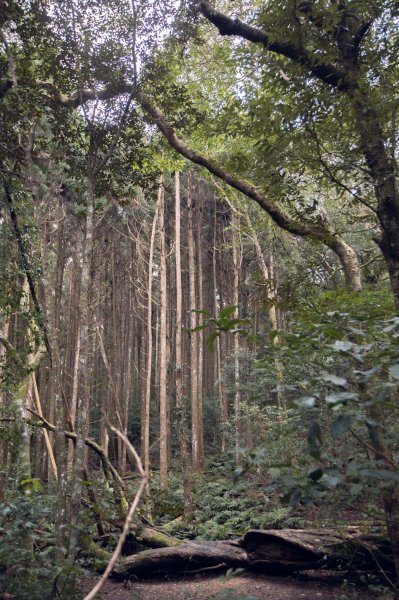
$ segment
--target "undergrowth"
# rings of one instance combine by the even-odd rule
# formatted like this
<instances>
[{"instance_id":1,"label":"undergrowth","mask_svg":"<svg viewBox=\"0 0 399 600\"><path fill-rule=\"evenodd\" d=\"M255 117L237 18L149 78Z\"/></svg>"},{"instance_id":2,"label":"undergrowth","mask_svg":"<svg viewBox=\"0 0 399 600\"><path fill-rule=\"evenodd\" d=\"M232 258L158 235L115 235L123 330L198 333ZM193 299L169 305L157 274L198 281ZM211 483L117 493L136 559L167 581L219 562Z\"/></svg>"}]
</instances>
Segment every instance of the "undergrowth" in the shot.
<instances>
[{"instance_id":1,"label":"undergrowth","mask_svg":"<svg viewBox=\"0 0 399 600\"><path fill-rule=\"evenodd\" d=\"M54 593L54 582L60 579L61 568L57 564L54 554L54 528L52 515L54 514L55 500L53 496L34 493L28 496L24 495L16 496L10 501L0 504L0 591L3 597L15 598L19 600L41 600L53 597ZM77 569L74 565L67 571L62 569L63 587L60 591L60 596L70 599L74 597L72 589L77 578Z\"/></svg>"},{"instance_id":2,"label":"undergrowth","mask_svg":"<svg viewBox=\"0 0 399 600\"><path fill-rule=\"evenodd\" d=\"M159 492L157 477L152 480L153 515L157 524L165 526L170 534L180 539L221 540L240 536L250 529L263 529L302 526L301 518L291 516L291 508L281 505L278 498L270 498L265 491L265 486L260 476L255 474L242 477L233 485L233 466L229 464L221 466L211 467L201 476L195 476L193 480L194 516L190 523L179 518L183 513L183 493L181 479L175 476L170 477L168 494Z\"/></svg>"}]
</instances>

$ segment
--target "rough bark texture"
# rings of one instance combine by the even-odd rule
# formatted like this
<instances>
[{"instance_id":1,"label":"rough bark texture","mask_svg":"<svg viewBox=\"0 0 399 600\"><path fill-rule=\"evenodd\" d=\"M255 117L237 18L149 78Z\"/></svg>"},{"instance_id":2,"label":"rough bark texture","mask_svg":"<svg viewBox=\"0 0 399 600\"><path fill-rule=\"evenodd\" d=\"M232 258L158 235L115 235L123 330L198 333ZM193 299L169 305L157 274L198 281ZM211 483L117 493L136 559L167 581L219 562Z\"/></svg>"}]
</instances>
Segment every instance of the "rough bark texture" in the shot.
<instances>
[{"instance_id":1,"label":"rough bark texture","mask_svg":"<svg viewBox=\"0 0 399 600\"><path fill-rule=\"evenodd\" d=\"M176 364L175 375L176 397L176 408L178 423L179 446L182 471L184 496L184 509L186 515L191 514L193 510L190 478L189 475L189 461L187 445L187 432L184 402L183 375L182 340L183 315L182 290L181 244L181 204L180 181L180 173L176 171L175 176L175 255L176 277Z\"/></svg>"},{"instance_id":2,"label":"rough bark texture","mask_svg":"<svg viewBox=\"0 0 399 600\"><path fill-rule=\"evenodd\" d=\"M204 443L200 439L201 434L200 417L202 412L199 406L200 399L198 393L198 345L199 341L196 335L192 334L190 338L190 387L191 409L192 456L192 464L194 472L201 472L203 468L203 458L201 454L201 449ZM190 320L190 329L192 330L196 328L198 324L197 314L193 311L197 308L197 274L195 266L195 256L196 250L193 229L193 210L192 193L191 172L188 176L187 210L188 214L188 225L187 240L189 260L189 298Z\"/></svg>"},{"instance_id":3,"label":"rough bark texture","mask_svg":"<svg viewBox=\"0 0 399 600\"><path fill-rule=\"evenodd\" d=\"M281 572L286 573L309 569L336 568L355 570L378 571L382 569L391 574L394 570L389 543L376 535L362 535L356 527L341 532L337 530L254 530L247 532L241 539L221 542L186 542L178 546L145 551L126 558L115 568L114 575L124 577L164 572L175 573L181 570L187 573L218 566L225 567L240 567L268 572Z\"/></svg>"},{"instance_id":4,"label":"rough bark texture","mask_svg":"<svg viewBox=\"0 0 399 600\"><path fill-rule=\"evenodd\" d=\"M82 241L81 291L79 313L80 320L79 327L79 335L81 342L79 361L79 393L77 405L76 439L73 469L73 477L71 497L71 530L68 554L71 564L75 559L77 550L78 538L77 515L79 514L82 488L85 454L85 438L87 433L89 418L90 394L88 374L90 349L89 329L90 325L90 309L91 265L93 246L94 220L94 183L92 174L89 174L87 188L86 220L84 237Z\"/></svg>"},{"instance_id":5,"label":"rough bark texture","mask_svg":"<svg viewBox=\"0 0 399 600\"><path fill-rule=\"evenodd\" d=\"M158 207L155 212L152 224L148 264L147 300L146 313L147 322L146 323L147 347L146 367L145 382L144 399L142 407L141 424L141 448L144 466L145 470L148 474L150 465L149 446L150 407L151 399L151 379L153 358L152 307L153 302L152 295L153 273L153 264L154 246L156 227L158 216ZM158 206L161 199L161 189L158 190Z\"/></svg>"},{"instance_id":6,"label":"rough bark texture","mask_svg":"<svg viewBox=\"0 0 399 600\"><path fill-rule=\"evenodd\" d=\"M227 565L233 567L248 566L245 550L236 542L209 542L199 543L189 542L178 546L145 551L126 558L116 567L113 574L125 577L136 575L143 575L151 573L162 572L195 571L218 565Z\"/></svg>"},{"instance_id":7,"label":"rough bark texture","mask_svg":"<svg viewBox=\"0 0 399 600\"><path fill-rule=\"evenodd\" d=\"M167 375L168 367L168 334L167 323L168 305L167 282L166 247L165 222L165 212L164 201L163 182L161 182L162 194L162 198L160 202L159 211L160 247L160 301L161 305L160 309L161 313L160 318L160 385L159 392L160 414L160 489L165 492L168 487L168 424L168 379Z\"/></svg>"}]
</instances>

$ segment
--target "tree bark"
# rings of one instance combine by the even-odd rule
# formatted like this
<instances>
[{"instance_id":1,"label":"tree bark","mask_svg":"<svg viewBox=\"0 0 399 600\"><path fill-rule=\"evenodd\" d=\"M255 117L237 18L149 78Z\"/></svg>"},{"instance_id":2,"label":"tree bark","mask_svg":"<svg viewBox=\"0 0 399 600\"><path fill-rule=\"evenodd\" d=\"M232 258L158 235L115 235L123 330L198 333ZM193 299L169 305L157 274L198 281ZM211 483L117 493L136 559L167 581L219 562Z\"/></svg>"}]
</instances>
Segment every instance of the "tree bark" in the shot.
<instances>
[{"instance_id":1,"label":"tree bark","mask_svg":"<svg viewBox=\"0 0 399 600\"><path fill-rule=\"evenodd\" d=\"M181 255L181 204L180 181L180 173L176 170L175 177L175 257L176 279L176 366L175 371L176 403L179 437L180 456L181 462L183 483L184 499L184 507L185 515L190 515L193 511L190 477L189 476L189 465L187 445L187 435L186 420L183 393L183 372L182 349L182 329L183 325L182 314L182 278Z\"/></svg>"},{"instance_id":2,"label":"tree bark","mask_svg":"<svg viewBox=\"0 0 399 600\"><path fill-rule=\"evenodd\" d=\"M215 371L218 384L219 404L220 408L221 442L221 452L224 453L226 449L227 439L228 403L225 387L222 375L222 361L221 340L219 335L216 339L216 369ZM215 316L219 314L220 307L218 303L218 292L220 292L218 288L217 267L217 247L216 243L217 233L217 206L215 200L214 212L213 235L212 258L213 288L213 308Z\"/></svg>"},{"instance_id":3,"label":"tree bark","mask_svg":"<svg viewBox=\"0 0 399 600\"><path fill-rule=\"evenodd\" d=\"M115 469L110 461L106 450L90 438L85 437L82 442L89 448L97 454L100 459L105 478L114 490L115 492L115 498L118 509L119 516L124 519L126 515L126 511L128 507L124 491L124 484L116 469ZM49 422L40 414L32 410L29 411L39 420L39 424L43 427L52 432L55 432L56 426ZM64 435L66 439L72 440L73 444L75 445L78 437L76 432L63 431Z\"/></svg>"},{"instance_id":4,"label":"tree bark","mask_svg":"<svg viewBox=\"0 0 399 600\"><path fill-rule=\"evenodd\" d=\"M240 452L241 446L241 413L242 415L241 404L240 377L240 341L239 334L235 332L234 339L234 408L235 430L235 460L237 467L241 462L241 456ZM236 308L234 316L238 320L240 311L239 302L239 292L241 261L241 251L239 245L239 220L236 213L232 211L232 247L233 269L233 288L232 303Z\"/></svg>"},{"instance_id":5,"label":"tree bark","mask_svg":"<svg viewBox=\"0 0 399 600\"><path fill-rule=\"evenodd\" d=\"M89 383L89 361L90 341L89 337L90 317L90 299L91 265L93 246L94 218L94 182L90 173L88 179L85 230L84 237L82 241L82 260L80 293L79 328L80 349L79 360L79 392L77 405L76 442L74 458L71 506L71 527L68 558L72 565L75 559L78 546L78 538L77 519L80 509L83 475L85 464L85 438L87 434L89 415L90 396Z\"/></svg>"},{"instance_id":6,"label":"tree bark","mask_svg":"<svg viewBox=\"0 0 399 600\"><path fill-rule=\"evenodd\" d=\"M201 410L199 406L198 383L198 336L192 331L190 338L190 387L191 409L192 462L194 472L201 472L203 468L203 461L201 453L202 444L200 439L201 431L200 420ZM189 171L188 178L188 191L187 198L188 220L188 244L189 266L189 298L190 320L190 330L195 329L198 323L197 314L193 312L196 308L197 298L196 273L194 255L195 257L195 243L193 225L193 207L191 174Z\"/></svg>"},{"instance_id":7,"label":"tree bark","mask_svg":"<svg viewBox=\"0 0 399 600\"><path fill-rule=\"evenodd\" d=\"M381 568L391 574L394 568L389 544L385 539L373 534L364 535L356 528L341 531L335 530L255 530L247 532L241 539L218 542L186 542L178 546L145 551L126 558L115 568L114 575L125 577L158 573L195 572L213 567L240 567L252 570L273 573L290 573L303 570L324 568L344 570L372 571L380 573Z\"/></svg>"},{"instance_id":8,"label":"tree bark","mask_svg":"<svg viewBox=\"0 0 399 600\"><path fill-rule=\"evenodd\" d=\"M162 179L160 186L159 224L160 232L160 292L161 296L160 319L160 364L159 387L160 417L160 489L165 492L168 488L168 424L168 379L167 375L168 365L168 339L167 322L168 306L167 283L166 246L165 223L164 188Z\"/></svg>"},{"instance_id":9,"label":"tree bark","mask_svg":"<svg viewBox=\"0 0 399 600\"><path fill-rule=\"evenodd\" d=\"M146 331L147 342L146 347L147 355L145 375L145 379L144 402L142 407L141 424L141 451L144 468L148 475L150 467L149 444L150 411L151 397L151 382L153 358L153 334L152 311L153 298L152 297L153 275L153 266L154 246L156 229L158 217L158 210L161 200L161 188L159 186L157 207L153 219L151 231L148 265L147 284Z\"/></svg>"},{"instance_id":10,"label":"tree bark","mask_svg":"<svg viewBox=\"0 0 399 600\"><path fill-rule=\"evenodd\" d=\"M202 329L195 334L198 338L198 364L197 381L198 422L199 430L198 434L199 446L199 454L202 464L204 464L204 425L203 418L204 360L204 332ZM203 197L199 195L201 190L197 190L196 231L197 278L198 286L198 304L197 308L204 311L204 296L203 265L203 240L202 235L203 213ZM197 313L197 322L198 326L203 326L203 313Z\"/></svg>"}]
</instances>

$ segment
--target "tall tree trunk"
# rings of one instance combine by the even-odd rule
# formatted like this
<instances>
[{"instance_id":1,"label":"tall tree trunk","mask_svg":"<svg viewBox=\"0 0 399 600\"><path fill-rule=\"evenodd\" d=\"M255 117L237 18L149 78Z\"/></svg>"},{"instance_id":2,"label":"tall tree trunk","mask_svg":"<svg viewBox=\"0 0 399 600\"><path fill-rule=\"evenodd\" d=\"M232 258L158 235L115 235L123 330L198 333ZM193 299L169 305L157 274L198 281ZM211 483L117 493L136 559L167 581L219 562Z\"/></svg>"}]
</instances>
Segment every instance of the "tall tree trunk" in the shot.
<instances>
[{"instance_id":1,"label":"tall tree trunk","mask_svg":"<svg viewBox=\"0 0 399 600\"><path fill-rule=\"evenodd\" d=\"M221 450L223 454L226 449L227 439L228 402L222 375L222 363L221 340L220 336L217 336L216 341L216 377L218 388L219 403L220 407L221 431ZM216 196L215 198L213 230L213 243L212 262L213 284L213 307L215 318L217 317L220 308L218 304L218 292L217 265L217 249L216 245L217 235L217 213Z\"/></svg>"},{"instance_id":2,"label":"tall tree trunk","mask_svg":"<svg viewBox=\"0 0 399 600\"><path fill-rule=\"evenodd\" d=\"M74 432L76 421L76 411L78 392L78 381L80 346L80 319L79 315L81 291L81 265L78 257L75 252L71 257L70 272L69 276L70 282L68 309L68 313L70 316L67 323L67 335L66 340L63 372L63 385L65 396L66 411L68 412L69 429ZM68 439L68 449L67 464L68 476L72 473L72 469L74 450L74 445L72 441Z\"/></svg>"},{"instance_id":3,"label":"tall tree trunk","mask_svg":"<svg viewBox=\"0 0 399 600\"><path fill-rule=\"evenodd\" d=\"M80 293L79 328L80 349L79 360L79 392L77 402L76 440L73 470L73 480L71 494L71 519L70 523L71 529L68 556L71 565L75 560L78 549L78 533L77 520L80 510L83 477L85 464L85 439L87 435L89 416L90 397L89 382L89 361L90 341L89 337L90 321L90 298L91 276L91 265L93 246L94 218L94 202L95 196L94 183L91 172L88 177L85 232L82 244L82 260Z\"/></svg>"},{"instance_id":4,"label":"tall tree trunk","mask_svg":"<svg viewBox=\"0 0 399 600\"><path fill-rule=\"evenodd\" d=\"M199 407L198 388L198 335L195 333L191 333L190 340L190 367L191 371L190 386L191 408L192 461L194 472L202 472L203 466L201 451L202 444L200 438L201 433L200 418L201 412ZM188 176L188 192L187 197L188 219L188 243L189 265L189 297L190 319L190 329L193 330L197 325L197 315L194 311L197 307L196 276L194 256L195 256L195 244L193 226L192 186L191 175L189 171Z\"/></svg>"},{"instance_id":5,"label":"tall tree trunk","mask_svg":"<svg viewBox=\"0 0 399 600\"><path fill-rule=\"evenodd\" d=\"M199 433L198 437L199 443L199 454L202 466L204 463L204 434L203 411L203 398L204 376L204 332L202 329L196 334L198 337L198 378L197 391L198 413L198 419ZM201 193L199 189L197 192L196 229L196 254L198 258L197 265L198 297L198 304L197 308L204 311L203 258L202 228L203 220L203 196L197 197ZM198 318L197 322L198 326L203 325L203 314L198 312Z\"/></svg>"},{"instance_id":6,"label":"tall tree trunk","mask_svg":"<svg viewBox=\"0 0 399 600\"><path fill-rule=\"evenodd\" d=\"M17 417L19 429L18 455L17 459L18 463L17 477L16 480L20 483L31 478L31 450L30 452L31 437L30 430L26 421L27 417L26 410L26 406L29 405L29 399L31 396L31 388L32 382L30 373L24 375L23 379L18 385L14 394L14 405ZM22 311L29 312L29 287L27 279L24 277L21 301L21 307ZM36 368L41 356L40 348L35 354L30 353L27 360L28 366L32 369ZM32 336L31 331L27 330L27 335L28 341Z\"/></svg>"},{"instance_id":7,"label":"tall tree trunk","mask_svg":"<svg viewBox=\"0 0 399 600\"><path fill-rule=\"evenodd\" d=\"M234 336L234 404L235 426L235 454L236 464L239 465L241 461L240 446L241 448L241 404L240 381L240 359L239 355L240 349L240 343L239 336L236 332ZM239 225L239 221L235 212L232 212L232 225L233 229L232 234L233 277L233 305L236 306L235 318L239 318L239 288L240 270L241 262L238 233Z\"/></svg>"},{"instance_id":8,"label":"tall tree trunk","mask_svg":"<svg viewBox=\"0 0 399 600\"><path fill-rule=\"evenodd\" d=\"M168 307L167 284L166 246L164 192L163 181L160 184L161 191L159 211L160 245L160 291L161 297L160 304L160 359L159 392L160 414L160 489L165 492L168 487L168 391L168 379L167 375L168 365L168 338L167 321Z\"/></svg>"},{"instance_id":9,"label":"tall tree trunk","mask_svg":"<svg viewBox=\"0 0 399 600\"><path fill-rule=\"evenodd\" d=\"M149 446L150 430L151 381L153 358L153 322L152 318L153 302L153 298L152 289L153 285L154 253L154 246L157 222L158 220L158 212L162 197L161 184L158 191L158 200L152 224L149 251L147 280L146 335L147 340L146 349L147 355L145 376L144 401L142 405L141 422L141 452L145 470L148 475L150 466ZM144 344L142 350L144 352Z\"/></svg>"},{"instance_id":10,"label":"tall tree trunk","mask_svg":"<svg viewBox=\"0 0 399 600\"><path fill-rule=\"evenodd\" d=\"M6 476L8 464L8 442L4 439L0 439L0 502L4 497L7 482L6 480ZM8 342L10 325L10 320L9 317L3 319L0 328L1 334L1 340L6 340ZM4 344L0 342L0 375L6 365L6 348ZM6 406L6 399L1 386L0 388L0 414L2 414Z\"/></svg>"},{"instance_id":11,"label":"tall tree trunk","mask_svg":"<svg viewBox=\"0 0 399 600\"><path fill-rule=\"evenodd\" d=\"M131 314L131 292L129 288L128 300L127 305L125 310L128 316L128 321L125 326L127 331L127 347L125 350L125 354L126 358L124 368L124 378L123 376L124 386L122 387L124 394L124 401L122 418L123 422L123 432L127 437L128 433L129 415L132 375L132 360L134 339L134 335L131 330L131 325L132 321ZM127 467L127 458L126 447L124 443L120 469L122 478L125 476Z\"/></svg>"},{"instance_id":12,"label":"tall tree trunk","mask_svg":"<svg viewBox=\"0 0 399 600\"><path fill-rule=\"evenodd\" d=\"M180 181L180 173L176 170L175 177L175 256L176 278L176 364L175 375L176 397L176 404L179 433L179 442L182 471L184 496L184 509L186 515L192 514L193 510L191 487L189 473L189 465L187 445L187 437L186 420L183 393L183 373L182 350L182 278L181 255L181 204Z\"/></svg>"}]
</instances>

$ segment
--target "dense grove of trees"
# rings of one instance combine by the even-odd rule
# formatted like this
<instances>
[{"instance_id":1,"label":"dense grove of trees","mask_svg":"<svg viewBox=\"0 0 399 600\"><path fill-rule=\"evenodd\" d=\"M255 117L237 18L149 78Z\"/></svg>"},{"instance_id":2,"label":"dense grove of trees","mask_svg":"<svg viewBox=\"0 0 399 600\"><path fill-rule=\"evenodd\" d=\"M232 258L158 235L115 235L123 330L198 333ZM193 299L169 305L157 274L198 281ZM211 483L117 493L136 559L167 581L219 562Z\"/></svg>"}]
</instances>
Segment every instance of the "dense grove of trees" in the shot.
<instances>
[{"instance_id":1,"label":"dense grove of trees","mask_svg":"<svg viewBox=\"0 0 399 600\"><path fill-rule=\"evenodd\" d=\"M259 0L162 2L134 0L5 0L0 7L0 496L0 583L20 597L35 597L33 578L45 577L52 595L73 594L69 586L81 558L94 552L86 536L94 524L102 541L121 527L137 486L135 463L124 440L125 435L140 454L147 480L139 526L183 514L187 525L201 522L199 487L218 467L242 485L253 476L263 487L266 513L269 493L281 507L287 499L292 508L331 501L369 516L389 539L397 574L399 570L399 478L398 465L399 197L397 186L398 9L393 0L263 2ZM52 513L44 541L34 538L44 521L33 514L39 507ZM26 564L27 586L15 577L9 561ZM14 554L9 552L18 523L27 523ZM224 535L245 532L245 521L224 530ZM247 527L260 528L265 522L252 517Z\"/></svg>"}]
</instances>

